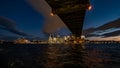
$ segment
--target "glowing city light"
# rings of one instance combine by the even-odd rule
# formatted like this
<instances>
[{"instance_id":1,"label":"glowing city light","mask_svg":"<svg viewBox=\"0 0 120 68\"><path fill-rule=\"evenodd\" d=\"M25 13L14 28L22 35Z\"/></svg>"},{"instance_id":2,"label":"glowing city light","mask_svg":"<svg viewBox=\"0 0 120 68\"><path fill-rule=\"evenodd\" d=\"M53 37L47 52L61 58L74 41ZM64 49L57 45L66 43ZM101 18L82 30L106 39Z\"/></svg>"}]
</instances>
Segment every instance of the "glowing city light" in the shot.
<instances>
[{"instance_id":1,"label":"glowing city light","mask_svg":"<svg viewBox=\"0 0 120 68\"><path fill-rule=\"evenodd\" d=\"M51 12L50 15L53 16L55 15Z\"/></svg>"},{"instance_id":2,"label":"glowing city light","mask_svg":"<svg viewBox=\"0 0 120 68\"><path fill-rule=\"evenodd\" d=\"M88 10L91 10L92 8L91 4L88 8Z\"/></svg>"}]
</instances>

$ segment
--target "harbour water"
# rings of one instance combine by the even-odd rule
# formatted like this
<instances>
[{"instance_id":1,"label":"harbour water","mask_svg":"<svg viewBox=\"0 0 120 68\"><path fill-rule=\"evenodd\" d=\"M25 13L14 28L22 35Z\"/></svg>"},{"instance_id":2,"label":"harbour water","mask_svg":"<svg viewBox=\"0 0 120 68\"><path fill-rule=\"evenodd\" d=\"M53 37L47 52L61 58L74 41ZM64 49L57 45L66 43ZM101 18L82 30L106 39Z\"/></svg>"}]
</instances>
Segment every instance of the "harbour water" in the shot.
<instances>
[{"instance_id":1,"label":"harbour water","mask_svg":"<svg viewBox=\"0 0 120 68\"><path fill-rule=\"evenodd\" d=\"M45 44L41 45L37 44L16 44L12 45L4 44L0 44L0 68L120 68L120 44L116 44L115 43L111 44L87 44L83 45L85 46L84 48L80 45L76 45L70 44L72 45L60 44L52 45Z\"/></svg>"}]
</instances>

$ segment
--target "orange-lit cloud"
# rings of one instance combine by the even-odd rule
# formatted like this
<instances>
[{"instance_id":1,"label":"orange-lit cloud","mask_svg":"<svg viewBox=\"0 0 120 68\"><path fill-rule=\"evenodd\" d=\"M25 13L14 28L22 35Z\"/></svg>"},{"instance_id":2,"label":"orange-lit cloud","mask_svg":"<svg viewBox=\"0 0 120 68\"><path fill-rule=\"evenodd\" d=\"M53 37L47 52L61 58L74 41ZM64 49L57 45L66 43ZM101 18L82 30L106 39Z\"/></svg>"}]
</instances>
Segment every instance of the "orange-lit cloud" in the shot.
<instances>
[{"instance_id":1,"label":"orange-lit cloud","mask_svg":"<svg viewBox=\"0 0 120 68\"><path fill-rule=\"evenodd\" d=\"M102 37L89 37L85 39L87 39L91 40L104 41L110 41L108 40L115 41L120 41L120 36L115 36L111 37L104 37L106 38Z\"/></svg>"},{"instance_id":2,"label":"orange-lit cloud","mask_svg":"<svg viewBox=\"0 0 120 68\"><path fill-rule=\"evenodd\" d=\"M56 15L54 15L52 14L51 16L51 10L52 12L51 8L45 0L27 0L28 3L37 11L42 14L43 14L44 18L45 18L45 22L44 29L43 28L44 32L49 33L53 33L64 27L66 27L62 20Z\"/></svg>"}]
</instances>

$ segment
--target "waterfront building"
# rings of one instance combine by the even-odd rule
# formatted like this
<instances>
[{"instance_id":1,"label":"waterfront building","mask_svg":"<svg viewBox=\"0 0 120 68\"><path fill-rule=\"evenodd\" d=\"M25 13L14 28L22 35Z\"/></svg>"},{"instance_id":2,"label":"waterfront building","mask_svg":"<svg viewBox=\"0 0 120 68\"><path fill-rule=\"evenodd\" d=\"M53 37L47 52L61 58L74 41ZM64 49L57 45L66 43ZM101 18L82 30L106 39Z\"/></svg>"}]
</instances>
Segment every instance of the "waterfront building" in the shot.
<instances>
[{"instance_id":1,"label":"waterfront building","mask_svg":"<svg viewBox=\"0 0 120 68\"><path fill-rule=\"evenodd\" d=\"M24 38L19 38L15 40L14 39L14 44L26 44L30 43L30 41Z\"/></svg>"}]
</instances>

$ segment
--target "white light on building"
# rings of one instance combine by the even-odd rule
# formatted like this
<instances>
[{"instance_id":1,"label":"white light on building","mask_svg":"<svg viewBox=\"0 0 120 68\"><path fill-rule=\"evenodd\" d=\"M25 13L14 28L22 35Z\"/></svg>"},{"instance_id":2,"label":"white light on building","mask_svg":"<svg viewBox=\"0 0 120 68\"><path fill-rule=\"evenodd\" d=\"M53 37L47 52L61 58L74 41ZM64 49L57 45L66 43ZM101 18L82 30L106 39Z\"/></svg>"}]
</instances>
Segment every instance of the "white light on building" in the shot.
<instances>
[{"instance_id":1,"label":"white light on building","mask_svg":"<svg viewBox=\"0 0 120 68\"><path fill-rule=\"evenodd\" d=\"M83 35L80 37L83 39L86 37Z\"/></svg>"}]
</instances>

